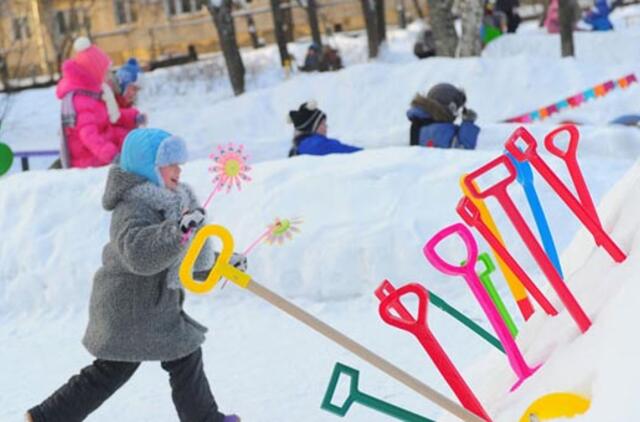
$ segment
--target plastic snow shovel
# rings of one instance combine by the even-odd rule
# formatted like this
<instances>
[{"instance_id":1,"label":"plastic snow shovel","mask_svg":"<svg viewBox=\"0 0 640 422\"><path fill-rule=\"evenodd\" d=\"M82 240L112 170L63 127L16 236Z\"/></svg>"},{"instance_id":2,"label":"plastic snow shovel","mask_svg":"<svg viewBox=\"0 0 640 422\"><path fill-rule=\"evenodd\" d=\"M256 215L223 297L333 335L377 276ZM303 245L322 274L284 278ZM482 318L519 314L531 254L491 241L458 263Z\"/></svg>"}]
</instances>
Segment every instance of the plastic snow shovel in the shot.
<instances>
[{"instance_id":1,"label":"plastic snow shovel","mask_svg":"<svg viewBox=\"0 0 640 422\"><path fill-rule=\"evenodd\" d=\"M500 156L467 175L465 183L472 196L483 199L492 196L496 198L537 263L555 291L582 332L586 332L591 325L590 320L562 279L529 227L508 193L508 186L516 179L516 170L510 160L504 154ZM479 177L501 166L505 166L508 173L507 177L482 191L472 182Z\"/></svg>"},{"instance_id":2,"label":"plastic snow shovel","mask_svg":"<svg viewBox=\"0 0 640 422\"><path fill-rule=\"evenodd\" d=\"M591 400L582 396L572 393L552 393L541 397L532 403L519 420L519 422L537 422L550 421L562 418L571 418L577 415L586 413L590 407Z\"/></svg>"},{"instance_id":3,"label":"plastic snow shovel","mask_svg":"<svg viewBox=\"0 0 640 422\"><path fill-rule=\"evenodd\" d=\"M491 279L491 274L495 271L495 267L488 253L484 252L478 256L478 260L484 264L485 268L478 276L483 286L489 295L492 301L496 307L500 315L507 326L512 336L514 338L518 335L518 330L505 305L495 287Z\"/></svg>"},{"instance_id":4,"label":"plastic snow shovel","mask_svg":"<svg viewBox=\"0 0 640 422\"><path fill-rule=\"evenodd\" d=\"M364 360L413 390L425 398L466 422L481 422L480 418L419 380L335 329L260 284L249 275L232 266L229 262L234 250L234 242L231 234L224 226L214 225L208 225L201 228L194 238L179 269L179 276L185 288L194 293L204 294L214 288L221 278L225 278L255 294L271 304ZM216 237L221 240L222 246L218 259L203 283L194 280L192 272L197 258L209 237Z\"/></svg>"},{"instance_id":5,"label":"plastic snow shovel","mask_svg":"<svg viewBox=\"0 0 640 422\"><path fill-rule=\"evenodd\" d=\"M334 414L343 417L347 414L353 403L357 403L403 421L412 422L436 422L429 419L359 391L358 387L359 379L359 371L341 363L337 362L334 367L332 375L322 403L321 408ZM349 379L349 395L341 406L333 405L332 401L340 379L343 375Z\"/></svg>"},{"instance_id":6,"label":"plastic snow shovel","mask_svg":"<svg viewBox=\"0 0 640 422\"><path fill-rule=\"evenodd\" d=\"M517 182L521 185L526 197L531 211L533 215L536 226L545 251L556 269L562 278L564 278L563 273L558 254L548 222L535 188L533 181L533 173L529 162L518 162L511 154L507 152L506 154L516 169L517 175Z\"/></svg>"},{"instance_id":7,"label":"plastic snow shovel","mask_svg":"<svg viewBox=\"0 0 640 422\"><path fill-rule=\"evenodd\" d=\"M557 130L548 135L545 140L545 145L550 152L563 160L567 166L575 185L580 199L576 198L559 178L536 152L537 142L531 133L522 127L518 128L505 143L505 147L517 161L529 161L551 187L560 197L593 236L596 243L604 248L617 263L626 260L626 255L603 229L597 217L594 206L577 163L576 154L578 136L576 126L564 126L559 130L567 130L570 135L569 149L562 151L553 144L555 137L560 131ZM523 152L516 144L520 139L527 145Z\"/></svg>"},{"instance_id":8,"label":"plastic snow shovel","mask_svg":"<svg viewBox=\"0 0 640 422\"><path fill-rule=\"evenodd\" d=\"M521 383L534 373L540 365L534 368L529 367L509 331L505 323L500 316L489 295L484 289L475 271L478 254L477 244L470 230L464 224L456 223L435 234L425 245L423 249L426 258L433 266L444 274L463 277L480 305L503 345L509 362L518 379L511 389L512 391L519 387ZM460 236L466 248L467 254L466 264L459 266L452 265L444 260L436 251L437 245L452 235Z\"/></svg>"},{"instance_id":9,"label":"plastic snow shovel","mask_svg":"<svg viewBox=\"0 0 640 422\"><path fill-rule=\"evenodd\" d=\"M440 309L477 334L504 354L504 350L499 340L461 312L434 293L433 291L429 291L428 299L429 303ZM376 297L381 301L396 290L390 281L384 280L375 291ZM394 303L389 306L401 317L406 320L410 320L412 317L405 307Z\"/></svg>"},{"instance_id":10,"label":"plastic snow shovel","mask_svg":"<svg viewBox=\"0 0 640 422\"><path fill-rule=\"evenodd\" d=\"M415 283L409 283L397 289L393 289L381 302L379 306L379 313L384 322L397 328L407 331L415 336L427 353L462 405L467 409L487 421L492 420L486 412L462 376L451 361L446 353L429 328L427 320L427 311L429 300L429 292L422 285ZM406 295L415 295L418 299L418 307L417 316L413 317L401 302L401 298ZM397 314L393 311L401 309Z\"/></svg>"},{"instance_id":11,"label":"plastic snow shovel","mask_svg":"<svg viewBox=\"0 0 640 422\"><path fill-rule=\"evenodd\" d=\"M456 208L458 214L466 224L476 229L490 246L512 270L526 289L547 314L553 316L557 315L557 311L526 273L506 248L502 242L497 238L485 223L480 212L471 199L467 197L462 197Z\"/></svg>"},{"instance_id":12,"label":"plastic snow shovel","mask_svg":"<svg viewBox=\"0 0 640 422\"><path fill-rule=\"evenodd\" d=\"M514 299L524 319L528 320L535 311L527 294L527 290L520 279L514 273L511 267L505 262L500 253L499 254L491 243L490 246L491 249ZM483 200L472 197L463 181L467 174L463 174L460 179L460 186L463 194L471 200L477 209L488 230L492 233L492 237L502 246L501 249L504 249L504 241L497 227L489 210Z\"/></svg>"}]
</instances>

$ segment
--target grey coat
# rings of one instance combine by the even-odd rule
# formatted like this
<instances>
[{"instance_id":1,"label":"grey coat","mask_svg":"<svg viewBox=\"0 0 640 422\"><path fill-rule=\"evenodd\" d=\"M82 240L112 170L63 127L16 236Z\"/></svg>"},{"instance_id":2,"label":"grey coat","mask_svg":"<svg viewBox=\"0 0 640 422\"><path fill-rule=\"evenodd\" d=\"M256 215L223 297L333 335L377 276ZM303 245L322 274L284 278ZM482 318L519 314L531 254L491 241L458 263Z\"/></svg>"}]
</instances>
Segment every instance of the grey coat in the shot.
<instances>
[{"instance_id":1,"label":"grey coat","mask_svg":"<svg viewBox=\"0 0 640 422\"><path fill-rule=\"evenodd\" d=\"M173 360L192 354L204 341L206 328L187 315L182 308L185 292L180 288L170 288L171 284L178 286L178 281L169 279L177 276L177 268L188 245L181 245L182 233L179 229L179 219L184 208L192 209L198 206L194 195L186 185L181 184L176 192L161 188L132 173L125 172L115 164L110 170L103 199L103 207L112 213L109 241L103 250L102 259L103 265L95 274L90 302L88 326L82 343L90 353L100 359L122 361ZM207 245L196 263L196 270L211 267L214 255Z\"/></svg>"}]
</instances>

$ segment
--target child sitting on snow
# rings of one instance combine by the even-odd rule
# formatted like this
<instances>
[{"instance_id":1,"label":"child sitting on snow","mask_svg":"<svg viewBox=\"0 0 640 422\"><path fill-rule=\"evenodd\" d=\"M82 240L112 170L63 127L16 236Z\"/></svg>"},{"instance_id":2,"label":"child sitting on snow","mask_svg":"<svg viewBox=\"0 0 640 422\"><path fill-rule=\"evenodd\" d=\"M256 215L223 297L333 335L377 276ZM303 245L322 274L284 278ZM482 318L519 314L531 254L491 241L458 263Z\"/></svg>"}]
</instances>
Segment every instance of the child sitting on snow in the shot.
<instances>
[{"instance_id":1,"label":"child sitting on snow","mask_svg":"<svg viewBox=\"0 0 640 422\"><path fill-rule=\"evenodd\" d=\"M593 7L590 10L584 17L584 23L594 31L605 31L612 30L613 26L609 18L609 16L613 9L606 0L596 0Z\"/></svg>"},{"instance_id":2,"label":"child sitting on snow","mask_svg":"<svg viewBox=\"0 0 640 422\"><path fill-rule=\"evenodd\" d=\"M207 329L187 315L183 309L184 294L178 278L178 268L189 244L182 242L183 235L191 229L197 230L205 221L205 212L199 205L191 188L180 182L180 164L187 161L185 141L164 131L156 129L136 129L129 134L124 143L119 164L114 164L110 169L103 198L103 207L111 212L110 239L102 253L103 264L94 277L89 312L89 321L83 341L84 346L96 359L39 405L28 411L27 422L63 422L84 420L128 380L143 361L160 361L163 369L169 373L173 400L180 421L240 422L237 415L226 416L220 412L212 394L203 368L201 348ZM210 246L206 245L196 261L195 270L205 270L211 267L215 258ZM246 270L246 258L238 254L234 258L236 267Z\"/></svg>"},{"instance_id":3,"label":"child sitting on snow","mask_svg":"<svg viewBox=\"0 0 640 422\"><path fill-rule=\"evenodd\" d=\"M138 82L138 77L141 70L139 63L135 58L130 58L127 62L116 71L112 73L109 83L114 92L119 107L124 108L129 108L134 106L137 99L137 95L140 89Z\"/></svg>"},{"instance_id":4,"label":"child sitting on snow","mask_svg":"<svg viewBox=\"0 0 640 422\"><path fill-rule=\"evenodd\" d=\"M300 105L299 110L293 110L289 112L289 120L294 126L294 132L293 145L289 153L289 157L300 155L326 155L336 153L350 153L362 150L362 148L352 146L344 144L337 140L333 139L327 137L327 117L325 113L318 109L315 101L309 101Z\"/></svg>"},{"instance_id":5,"label":"child sitting on snow","mask_svg":"<svg viewBox=\"0 0 640 422\"><path fill-rule=\"evenodd\" d=\"M475 149L480 128L474 124L477 114L472 110L465 107L467 97L463 91L448 83L441 83L432 87L426 95L417 94L411 102L411 106L407 113L407 118L411 121L410 138L410 145L418 145L430 147L447 148ZM460 113L462 122L458 127L454 122Z\"/></svg>"}]
</instances>

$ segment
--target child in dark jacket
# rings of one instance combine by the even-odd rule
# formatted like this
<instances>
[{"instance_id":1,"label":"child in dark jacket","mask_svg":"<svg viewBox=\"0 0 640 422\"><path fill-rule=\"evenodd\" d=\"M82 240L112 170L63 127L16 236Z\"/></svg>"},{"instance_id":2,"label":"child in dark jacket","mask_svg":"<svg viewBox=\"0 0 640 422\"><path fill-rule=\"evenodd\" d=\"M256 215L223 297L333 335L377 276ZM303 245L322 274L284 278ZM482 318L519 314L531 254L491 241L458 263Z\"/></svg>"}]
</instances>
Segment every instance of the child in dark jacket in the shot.
<instances>
[{"instance_id":1,"label":"child in dark jacket","mask_svg":"<svg viewBox=\"0 0 640 422\"><path fill-rule=\"evenodd\" d=\"M465 107L466 97L465 93L451 84L443 83L436 85L430 89L426 96L419 94L415 96L407 113L407 118L411 121L410 140L410 145L419 145L428 147L470 149L475 149L480 128L474 124L477 114L472 110ZM463 122L458 126L454 122L460 113Z\"/></svg>"},{"instance_id":2,"label":"child in dark jacket","mask_svg":"<svg viewBox=\"0 0 640 422\"><path fill-rule=\"evenodd\" d=\"M89 309L89 320L83 341L84 346L96 359L39 405L27 411L27 422L64 422L84 420L128 380L143 361L160 361L163 369L169 373L173 401L181 422L239 422L236 415L226 416L220 412L212 394L203 367L201 347L207 330L183 311L184 294L178 278L178 269L189 243L182 243L182 236L191 229L197 230L205 221L205 212L199 205L191 188L180 182L180 164L187 160L186 144L179 138L159 129L135 129L125 139L119 164L114 164L110 169L103 198L103 208L112 212L109 241L102 252L102 266L95 274ZM196 272L212 267L215 255L210 246L206 244L195 265ZM246 260L238 268L246 268Z\"/></svg>"},{"instance_id":3,"label":"child in dark jacket","mask_svg":"<svg viewBox=\"0 0 640 422\"><path fill-rule=\"evenodd\" d=\"M294 132L293 145L289 153L289 157L300 155L325 155L337 153L350 153L362 150L362 148L352 146L344 144L337 140L333 139L327 137L327 115L318 108L314 100L302 103L298 110L293 110L289 112L289 120L294 126Z\"/></svg>"}]
</instances>

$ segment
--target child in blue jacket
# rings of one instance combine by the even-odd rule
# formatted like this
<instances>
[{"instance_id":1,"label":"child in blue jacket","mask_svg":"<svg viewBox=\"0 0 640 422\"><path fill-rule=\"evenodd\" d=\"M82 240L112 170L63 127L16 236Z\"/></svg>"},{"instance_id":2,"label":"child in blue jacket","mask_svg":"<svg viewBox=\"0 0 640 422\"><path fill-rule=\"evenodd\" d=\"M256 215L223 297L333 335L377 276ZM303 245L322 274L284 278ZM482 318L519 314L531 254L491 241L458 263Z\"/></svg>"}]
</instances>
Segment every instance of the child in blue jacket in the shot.
<instances>
[{"instance_id":1,"label":"child in blue jacket","mask_svg":"<svg viewBox=\"0 0 640 422\"><path fill-rule=\"evenodd\" d=\"M333 139L327 137L327 115L319 109L314 101L309 101L302 104L298 110L293 110L289 112L289 120L294 126L294 130L293 145L289 152L289 157L300 155L316 155L320 156L337 153L350 153L362 150L362 148L352 146L344 144L337 140Z\"/></svg>"},{"instance_id":2,"label":"child in blue jacket","mask_svg":"<svg viewBox=\"0 0 640 422\"><path fill-rule=\"evenodd\" d=\"M417 94L412 101L410 108L407 112L407 117L411 122L410 145L419 145L428 147L470 149L475 149L480 128L474 123L478 115L474 111L465 107L467 97L463 91L448 83L441 83L432 87L426 95ZM454 122L459 114L463 122L458 126Z\"/></svg>"}]
</instances>

